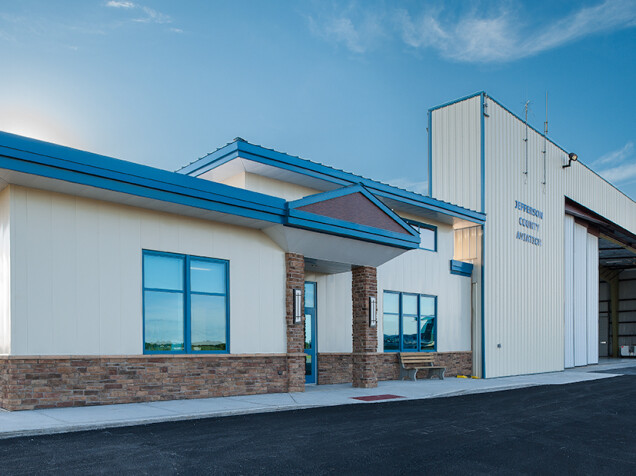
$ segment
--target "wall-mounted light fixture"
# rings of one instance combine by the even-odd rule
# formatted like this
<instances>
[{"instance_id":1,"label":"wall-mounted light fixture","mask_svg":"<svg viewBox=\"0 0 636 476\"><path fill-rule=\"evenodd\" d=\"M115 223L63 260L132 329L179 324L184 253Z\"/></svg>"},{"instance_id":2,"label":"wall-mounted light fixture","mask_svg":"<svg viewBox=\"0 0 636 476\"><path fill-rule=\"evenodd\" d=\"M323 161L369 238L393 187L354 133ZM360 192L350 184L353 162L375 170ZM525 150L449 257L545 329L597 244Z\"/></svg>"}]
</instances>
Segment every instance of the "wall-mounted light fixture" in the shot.
<instances>
[{"instance_id":1,"label":"wall-mounted light fixture","mask_svg":"<svg viewBox=\"0 0 636 476\"><path fill-rule=\"evenodd\" d=\"M302 294L300 289L293 289L294 299L294 307L293 311L294 319L294 323L297 324L302 321L302 315L304 311L302 308Z\"/></svg>"},{"instance_id":2,"label":"wall-mounted light fixture","mask_svg":"<svg viewBox=\"0 0 636 476\"><path fill-rule=\"evenodd\" d=\"M377 298L374 296L370 296L369 299L369 326L373 328L377 327Z\"/></svg>"},{"instance_id":3,"label":"wall-mounted light fixture","mask_svg":"<svg viewBox=\"0 0 636 476\"><path fill-rule=\"evenodd\" d=\"M568 161L567 165L562 165L562 168L570 167L572 162L578 160L578 156L576 153L572 152L568 154Z\"/></svg>"}]
</instances>

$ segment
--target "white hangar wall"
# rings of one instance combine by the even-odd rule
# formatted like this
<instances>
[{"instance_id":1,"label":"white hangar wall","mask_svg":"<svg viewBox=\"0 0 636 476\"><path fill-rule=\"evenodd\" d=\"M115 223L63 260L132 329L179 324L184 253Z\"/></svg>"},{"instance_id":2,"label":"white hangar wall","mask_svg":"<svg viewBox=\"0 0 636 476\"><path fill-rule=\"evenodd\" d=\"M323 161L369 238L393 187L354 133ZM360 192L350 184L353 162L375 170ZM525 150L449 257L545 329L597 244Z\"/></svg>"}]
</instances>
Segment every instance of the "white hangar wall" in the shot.
<instances>
[{"instance_id":1,"label":"white hangar wall","mask_svg":"<svg viewBox=\"0 0 636 476\"><path fill-rule=\"evenodd\" d=\"M598 299L598 286L584 281L585 305L570 310L565 303L564 201L568 197L622 227L636 233L635 203L582 164L574 162L569 168L561 168L567 161L567 153L487 96L478 95L431 111L431 158L432 196L462 206L482 210L475 196L482 192L482 171L480 165L475 172L476 155L483 148L483 180L484 208L487 218L484 228L484 348L474 347L475 356L484 353L486 377L543 372L563 369L565 356L564 325L574 325L573 319L565 320L567 313L583 313L588 334L592 333L587 311ZM584 235L586 263L581 272L586 275L595 271L586 264L594 262L595 250L593 240L588 244ZM590 344L585 353L587 361L594 362ZM483 96L485 115L479 106ZM474 127L478 128L477 143L474 138ZM533 216L534 210L541 211L541 217ZM568 286L577 284L569 279Z\"/></svg>"},{"instance_id":2,"label":"white hangar wall","mask_svg":"<svg viewBox=\"0 0 636 476\"><path fill-rule=\"evenodd\" d=\"M12 251L11 286L12 300L11 355L137 355L143 353L142 320L142 250L147 249L230 260L230 353L286 353L284 292L285 268L284 252L260 231L103 202L19 187L10 186ZM0 223L4 215L7 190L0 203Z\"/></svg>"},{"instance_id":3,"label":"white hangar wall","mask_svg":"<svg viewBox=\"0 0 636 476\"><path fill-rule=\"evenodd\" d=\"M484 261L485 266L484 296L486 377L492 377L562 370L564 362L563 311L564 270L563 265L563 223L564 211L563 176L568 170L562 169L565 153L494 102L486 98L489 117L484 117L485 177L485 207L486 213ZM522 206L514 207L519 202L541 212L541 217L537 217ZM530 236L541 241L524 241Z\"/></svg>"},{"instance_id":4,"label":"white hangar wall","mask_svg":"<svg viewBox=\"0 0 636 476\"><path fill-rule=\"evenodd\" d=\"M479 95L466 100L458 102L449 107L440 108L431 112L430 123L432 138L430 151L431 157L435 158L429 175L430 185L434 185L433 192L433 197L477 211L482 211L481 194L481 178L480 174L481 144L480 134L481 130L480 118L481 100ZM452 130L452 134L447 133Z\"/></svg>"}]
</instances>

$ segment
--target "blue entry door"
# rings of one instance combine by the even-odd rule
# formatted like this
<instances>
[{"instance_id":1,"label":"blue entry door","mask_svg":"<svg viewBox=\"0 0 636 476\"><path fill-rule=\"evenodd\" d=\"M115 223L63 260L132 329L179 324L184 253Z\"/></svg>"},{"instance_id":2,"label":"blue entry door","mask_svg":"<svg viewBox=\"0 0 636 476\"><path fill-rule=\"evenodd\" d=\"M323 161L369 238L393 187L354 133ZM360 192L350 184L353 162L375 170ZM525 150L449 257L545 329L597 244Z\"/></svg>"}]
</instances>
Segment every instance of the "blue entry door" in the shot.
<instances>
[{"instance_id":1,"label":"blue entry door","mask_svg":"<svg viewBox=\"0 0 636 476\"><path fill-rule=\"evenodd\" d=\"M316 374L317 370L316 359L317 348L316 329L316 295L317 287L316 283L307 281L304 288L305 304L304 310L305 318L305 330L304 349L306 356L305 370L306 372L306 383L316 383Z\"/></svg>"}]
</instances>

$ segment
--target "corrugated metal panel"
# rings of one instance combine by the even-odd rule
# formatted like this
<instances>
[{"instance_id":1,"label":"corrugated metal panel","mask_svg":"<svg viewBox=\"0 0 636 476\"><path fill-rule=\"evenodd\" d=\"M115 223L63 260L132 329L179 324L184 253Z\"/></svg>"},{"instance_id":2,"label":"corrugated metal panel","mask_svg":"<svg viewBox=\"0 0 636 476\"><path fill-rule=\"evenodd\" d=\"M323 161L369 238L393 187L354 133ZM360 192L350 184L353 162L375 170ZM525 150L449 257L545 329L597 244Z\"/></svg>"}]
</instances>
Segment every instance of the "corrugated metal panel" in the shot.
<instances>
[{"instance_id":1,"label":"corrugated metal panel","mask_svg":"<svg viewBox=\"0 0 636 476\"><path fill-rule=\"evenodd\" d=\"M580 163L576 162L562 171L565 178L564 194L575 201L631 232L636 234L636 203L600 177Z\"/></svg>"},{"instance_id":2,"label":"corrugated metal panel","mask_svg":"<svg viewBox=\"0 0 636 476\"><path fill-rule=\"evenodd\" d=\"M285 353L285 296L284 291L285 267L284 252L260 231L111 203L14 186L10 188L12 205L11 225L15 238L11 251L17 264L12 282L13 327L12 354L88 355L99 354L114 355L142 353L142 249L147 249L226 259L230 261L230 349L232 353Z\"/></svg>"},{"instance_id":3,"label":"corrugated metal panel","mask_svg":"<svg viewBox=\"0 0 636 476\"><path fill-rule=\"evenodd\" d=\"M485 229L485 333L486 377L542 372L563 369L564 362L563 313L563 245L564 241L563 228L564 202L560 178L561 168L559 157L562 152L550 143L544 144L543 137L533 131L503 108L487 98L489 117L485 117L485 202L487 218ZM515 207L517 201L542 212L541 219ZM521 218L538 225L538 229L527 228L520 223ZM540 246L524 240L527 234L540 240ZM546 146L546 164L544 185L544 146Z\"/></svg>"},{"instance_id":4,"label":"corrugated metal panel","mask_svg":"<svg viewBox=\"0 0 636 476\"><path fill-rule=\"evenodd\" d=\"M587 365L587 256L587 230L583 225L575 224L574 231L574 335L574 346L575 366Z\"/></svg>"},{"instance_id":5,"label":"corrugated metal panel","mask_svg":"<svg viewBox=\"0 0 636 476\"><path fill-rule=\"evenodd\" d=\"M585 335L584 358L587 363L587 281L584 277L581 295L584 305L572 295L572 310L565 298L564 281L573 289L577 276L587 276L587 234L583 235L583 264L564 255L564 200L566 196L636 234L636 204L579 162L566 169L567 153L526 125L518 118L494 101L485 97L488 115L483 117L485 158L484 183L486 223L484 230L484 316L486 377L543 372L563 369L566 361L571 366L573 349L568 344L565 358L564 312L568 311L568 327L572 323L572 337L576 333L575 316L583 305ZM434 110L431 117L432 155L432 196L480 211L479 197L481 180L479 154L482 143L471 139L479 132L482 113L479 109L480 96ZM469 252L466 248L469 239L462 234L456 234L457 256L466 256ZM515 200L540 211L543 215L540 220L515 207ZM565 260L569 258L567 269L582 266L580 274L573 270L571 282L565 273ZM519 238L519 234L541 240L539 247ZM522 218L538 224L538 228L525 228ZM591 258L590 267L596 267ZM477 322L472 331L477 331Z\"/></svg>"},{"instance_id":6,"label":"corrugated metal panel","mask_svg":"<svg viewBox=\"0 0 636 476\"><path fill-rule=\"evenodd\" d=\"M432 136L432 174L429 178L432 183L432 197L476 211L482 211L481 197L480 164L481 157L480 150L481 144L480 135L480 95L431 112Z\"/></svg>"},{"instance_id":7,"label":"corrugated metal panel","mask_svg":"<svg viewBox=\"0 0 636 476\"><path fill-rule=\"evenodd\" d=\"M574 367L574 264L574 218L566 214L564 218L564 367L569 368Z\"/></svg>"},{"instance_id":8,"label":"corrugated metal panel","mask_svg":"<svg viewBox=\"0 0 636 476\"><path fill-rule=\"evenodd\" d=\"M598 363L599 345L598 333L599 333L599 263L598 250L598 237L588 234L587 237L587 319L587 364L593 364Z\"/></svg>"}]
</instances>

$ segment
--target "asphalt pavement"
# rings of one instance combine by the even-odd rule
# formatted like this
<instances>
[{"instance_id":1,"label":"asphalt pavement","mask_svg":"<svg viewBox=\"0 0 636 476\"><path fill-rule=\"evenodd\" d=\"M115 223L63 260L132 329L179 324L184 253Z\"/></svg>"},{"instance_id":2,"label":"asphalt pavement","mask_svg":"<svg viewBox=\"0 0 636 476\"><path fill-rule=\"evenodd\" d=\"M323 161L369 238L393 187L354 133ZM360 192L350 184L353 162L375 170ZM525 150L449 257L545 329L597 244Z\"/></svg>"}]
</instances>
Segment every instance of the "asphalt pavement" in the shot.
<instances>
[{"instance_id":1,"label":"asphalt pavement","mask_svg":"<svg viewBox=\"0 0 636 476\"><path fill-rule=\"evenodd\" d=\"M162 423L102 430L0 440L0 473L4 475L63 474L338 474L604 474L636 474L636 375L628 375L560 385L537 386L487 393L419 400L395 400L385 403L350 405Z\"/></svg>"}]
</instances>

